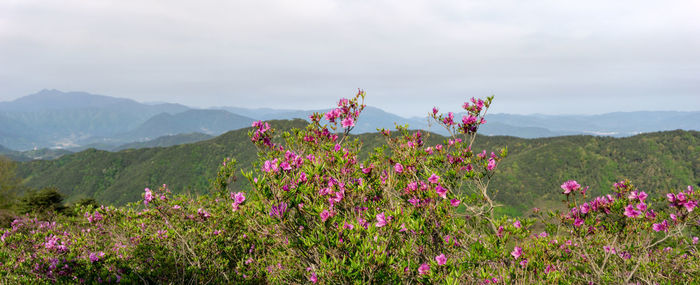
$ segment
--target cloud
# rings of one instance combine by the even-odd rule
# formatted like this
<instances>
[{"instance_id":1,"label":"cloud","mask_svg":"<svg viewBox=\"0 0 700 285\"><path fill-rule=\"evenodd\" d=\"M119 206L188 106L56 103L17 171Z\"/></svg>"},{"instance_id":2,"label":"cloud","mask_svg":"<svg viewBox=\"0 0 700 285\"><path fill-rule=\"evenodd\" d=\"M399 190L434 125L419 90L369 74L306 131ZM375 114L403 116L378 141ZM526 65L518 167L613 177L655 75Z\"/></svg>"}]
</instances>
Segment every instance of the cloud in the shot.
<instances>
[{"instance_id":1,"label":"cloud","mask_svg":"<svg viewBox=\"0 0 700 285\"><path fill-rule=\"evenodd\" d=\"M352 95L357 86L368 90L368 103L405 115L424 114L426 105L456 106L467 97L496 94L495 111L523 113L559 113L574 109L579 113L595 113L627 109L700 109L700 83L700 22L695 20L700 8L696 1L432 1L281 1L64 1L28 0L3 2L0 9L0 100L8 100L46 88L86 91L147 101L169 101L198 106L224 105L311 108L326 107L339 97ZM663 105L646 100L667 95L676 99Z\"/></svg>"}]
</instances>

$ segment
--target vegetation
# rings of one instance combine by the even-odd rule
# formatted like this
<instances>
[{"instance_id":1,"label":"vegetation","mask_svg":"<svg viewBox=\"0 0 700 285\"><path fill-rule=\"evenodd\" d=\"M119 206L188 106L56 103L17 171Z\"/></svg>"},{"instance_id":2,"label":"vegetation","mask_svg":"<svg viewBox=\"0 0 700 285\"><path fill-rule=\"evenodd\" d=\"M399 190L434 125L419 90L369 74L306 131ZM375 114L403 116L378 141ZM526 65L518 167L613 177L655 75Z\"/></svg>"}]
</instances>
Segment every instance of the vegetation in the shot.
<instances>
[{"instance_id":1,"label":"vegetation","mask_svg":"<svg viewBox=\"0 0 700 285\"><path fill-rule=\"evenodd\" d=\"M690 283L700 278L698 204L700 195L691 185L655 198L626 179L613 184L609 194L596 196L594 190L566 177L548 191L560 195L566 211L539 209L532 218L511 218L496 215L491 182L502 173L511 150L505 148L477 151L476 134L493 99L473 99L462 106L468 114L456 120L453 113L441 114L434 108L432 117L452 135L436 145L421 132L398 127L396 131L381 130L385 143L362 156L361 138L348 136L363 108L364 91L352 98L339 100L338 107L324 114L313 114L311 124L282 131L267 122L255 122L248 134L256 149L253 167L243 173L251 188L247 193L235 187L236 160L224 159L207 188L209 195L174 195L166 185L142 191L142 200L122 207L94 207L90 201L70 210L77 215L61 215L51 222L31 214L17 219L2 233L0 252L0 283L251 283L317 283L328 284L401 283L502 284L543 282L560 284L659 283ZM56 196L46 191L46 195L26 196L24 201L57 201ZM550 169L581 163L553 161ZM320 124L324 116L331 124Z\"/></svg>"},{"instance_id":2,"label":"vegetation","mask_svg":"<svg viewBox=\"0 0 700 285\"><path fill-rule=\"evenodd\" d=\"M524 139L512 137L491 137L479 136L474 145L475 149L496 149L507 146L511 155L503 160L502 174L493 178L490 187L495 191L494 200L508 207L499 208L498 212L513 215L528 215L533 207L550 207L560 205L561 198L551 192L557 181L573 176L588 182L594 194L609 193L608 186L617 181L630 178L642 189L653 195L687 185L700 185L700 132L680 130L645 134L624 138L617 138L590 136L572 136L537 139ZM92 149L62 157L56 160L19 163L18 172L27 187L38 188L55 186L65 194L68 202L83 198L93 198L111 204L120 205L137 200L139 189L165 181L169 181L169 188L178 193L204 194L209 192L209 177L214 177L222 156L236 159L245 171L250 171L255 157L255 149L246 134L251 128L232 131L210 140L189 144L161 148L131 149L114 153ZM380 133L349 136L358 139L364 145L360 150L360 158L366 158L372 150L384 144L384 139ZM308 123L300 120L290 121L270 121L280 129L302 128ZM425 133L426 144L435 145L446 138L440 135ZM244 181L236 186L241 190L250 190L250 185Z\"/></svg>"}]
</instances>

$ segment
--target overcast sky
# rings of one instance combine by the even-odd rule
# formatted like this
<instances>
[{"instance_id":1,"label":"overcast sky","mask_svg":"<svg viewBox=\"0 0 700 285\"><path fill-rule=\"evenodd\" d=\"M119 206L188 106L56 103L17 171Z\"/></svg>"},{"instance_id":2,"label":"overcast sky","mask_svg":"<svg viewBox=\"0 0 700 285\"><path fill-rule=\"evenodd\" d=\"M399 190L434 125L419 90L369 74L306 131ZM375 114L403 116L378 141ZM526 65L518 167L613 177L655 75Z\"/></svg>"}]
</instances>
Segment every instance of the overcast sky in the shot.
<instances>
[{"instance_id":1,"label":"overcast sky","mask_svg":"<svg viewBox=\"0 0 700 285\"><path fill-rule=\"evenodd\" d=\"M116 1L1 0L0 5L0 101L8 101L46 88L67 91L81 91L142 101L174 102L197 107L228 106L312 109L332 106L338 98L352 96L358 87L367 90L366 103L405 116L424 115L435 105L445 110L455 110L467 97L496 95L492 112L509 113L582 114L642 110L700 110L700 1L590 1L490 0L478 1L350 0L344 1L298 0L219 0Z\"/></svg>"}]
</instances>

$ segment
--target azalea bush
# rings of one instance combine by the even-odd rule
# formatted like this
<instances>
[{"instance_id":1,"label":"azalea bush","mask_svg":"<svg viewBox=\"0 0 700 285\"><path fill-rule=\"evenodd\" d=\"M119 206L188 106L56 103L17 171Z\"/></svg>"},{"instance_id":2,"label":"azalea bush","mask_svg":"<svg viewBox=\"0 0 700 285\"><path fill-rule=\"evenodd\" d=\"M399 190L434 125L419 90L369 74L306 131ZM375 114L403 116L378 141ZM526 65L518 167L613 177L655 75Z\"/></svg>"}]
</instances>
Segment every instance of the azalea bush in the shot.
<instances>
[{"instance_id":1,"label":"azalea bush","mask_svg":"<svg viewBox=\"0 0 700 285\"><path fill-rule=\"evenodd\" d=\"M493 215L496 204L488 184L508 154L507 149L481 150L471 149L493 99L471 99L463 104L461 116L434 108L429 114L436 124L451 133L448 139L437 145L426 145L429 133L399 126L394 130L378 129L387 143L371 151L367 158L359 157L364 144L350 135L364 108L365 92L359 91L354 97L340 100L329 112L311 114L307 128L279 131L267 122L255 121L249 134L259 153L252 171L243 173L252 188L245 192L235 185L236 162L225 158L216 177L212 178L210 194L199 196L173 195L166 185L144 191L142 200L124 207L95 207L89 204L71 209L77 213L46 221L25 214L3 231L0 252L0 283L243 283L304 283L341 284L390 283L508 284L518 282L573 283L669 283L700 278L697 248L700 218L695 210L700 195L691 187L654 198L625 180L614 184L609 195L588 198L587 189L572 179L561 185L562 200L570 210L563 213L536 208L529 219Z\"/></svg>"}]
</instances>

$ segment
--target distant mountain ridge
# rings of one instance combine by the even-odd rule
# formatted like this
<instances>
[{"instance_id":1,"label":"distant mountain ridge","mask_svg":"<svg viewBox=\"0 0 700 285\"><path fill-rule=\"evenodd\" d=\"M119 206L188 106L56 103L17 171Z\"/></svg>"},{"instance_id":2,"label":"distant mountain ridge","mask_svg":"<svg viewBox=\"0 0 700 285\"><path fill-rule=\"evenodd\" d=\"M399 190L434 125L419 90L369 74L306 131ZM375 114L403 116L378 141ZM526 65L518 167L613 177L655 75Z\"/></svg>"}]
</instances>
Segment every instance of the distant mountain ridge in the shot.
<instances>
[{"instance_id":1,"label":"distant mountain ridge","mask_svg":"<svg viewBox=\"0 0 700 285\"><path fill-rule=\"evenodd\" d=\"M64 92L56 90L43 90L37 93L25 96L9 102L0 102L0 144L15 150L25 150L47 148L59 148L79 150L89 147L104 149L114 149L121 145L133 142L144 142L158 137L196 132L214 135L249 126L253 120L287 120L297 118L308 120L308 116L314 112L324 112L328 110L306 110L228 107L223 106L212 109L194 109L180 104L164 103L140 103L133 100L80 92ZM679 129L688 130L700 130L700 112L647 111L643 112L621 112L596 115L538 115L490 114L486 116L487 123L478 131L484 135L504 135L528 138L535 138L582 134L623 137L641 133ZM395 124L408 125L413 129L422 129L445 135L446 131L434 123L429 125L427 118L405 118L368 105L353 130L354 134L376 132L377 128L393 129Z\"/></svg>"},{"instance_id":2,"label":"distant mountain ridge","mask_svg":"<svg viewBox=\"0 0 700 285\"><path fill-rule=\"evenodd\" d=\"M25 96L9 102L0 102L0 143L12 149L23 150L38 148L79 148L86 145L102 146L106 148L116 147L122 144L137 141L144 141L165 135L173 135L182 133L201 132L217 135L230 130L250 126L252 119L218 110L198 110L177 104L165 103L145 104L129 99L117 98L81 92L63 92L56 90L43 90L37 93Z\"/></svg>"}]
</instances>

